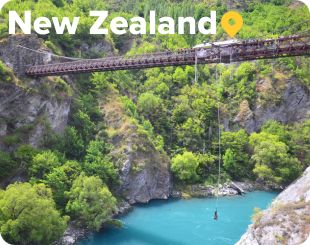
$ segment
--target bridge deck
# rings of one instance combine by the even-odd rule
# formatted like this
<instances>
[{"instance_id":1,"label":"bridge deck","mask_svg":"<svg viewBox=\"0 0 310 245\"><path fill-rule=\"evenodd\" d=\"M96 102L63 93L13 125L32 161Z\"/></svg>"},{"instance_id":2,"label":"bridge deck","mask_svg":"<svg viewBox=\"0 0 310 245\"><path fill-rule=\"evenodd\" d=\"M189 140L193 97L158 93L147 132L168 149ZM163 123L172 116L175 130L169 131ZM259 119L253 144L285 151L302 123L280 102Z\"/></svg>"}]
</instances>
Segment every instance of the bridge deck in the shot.
<instances>
[{"instance_id":1,"label":"bridge deck","mask_svg":"<svg viewBox=\"0 0 310 245\"><path fill-rule=\"evenodd\" d=\"M68 62L33 66L26 69L26 75L33 76L49 76L102 71L127 70L169 66L176 66L200 64L221 63L239 62L241 61L282 57L310 55L310 35L304 35L302 36L297 36L281 37L276 39L254 40L247 40L232 44L223 46L212 45L211 47L184 49L173 52L170 51L131 56L110 57L108 58L88 60L80 60L72 62Z\"/></svg>"}]
</instances>

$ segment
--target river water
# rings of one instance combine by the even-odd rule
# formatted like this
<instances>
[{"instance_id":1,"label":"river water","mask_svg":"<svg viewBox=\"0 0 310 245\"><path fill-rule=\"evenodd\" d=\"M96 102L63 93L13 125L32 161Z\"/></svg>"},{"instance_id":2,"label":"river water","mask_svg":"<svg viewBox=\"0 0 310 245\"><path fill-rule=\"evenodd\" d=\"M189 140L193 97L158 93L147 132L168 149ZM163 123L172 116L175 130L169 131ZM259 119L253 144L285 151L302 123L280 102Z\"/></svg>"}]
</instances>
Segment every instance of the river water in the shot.
<instances>
[{"instance_id":1,"label":"river water","mask_svg":"<svg viewBox=\"0 0 310 245\"><path fill-rule=\"evenodd\" d=\"M238 241L242 234L246 231L247 227L251 222L251 217L253 213L253 209L257 207L264 209L271 203L272 199L276 197L277 193L269 192L255 191L242 196L225 197L218 199L218 211L219 217L218 221L212 220L216 205L216 199L212 198L204 199L175 200L163 201L153 201L146 205L137 205L132 212L120 219L124 222L124 227L120 229L111 227L106 227L101 231L80 242L79 245L227 245L231 245Z\"/></svg>"}]
</instances>

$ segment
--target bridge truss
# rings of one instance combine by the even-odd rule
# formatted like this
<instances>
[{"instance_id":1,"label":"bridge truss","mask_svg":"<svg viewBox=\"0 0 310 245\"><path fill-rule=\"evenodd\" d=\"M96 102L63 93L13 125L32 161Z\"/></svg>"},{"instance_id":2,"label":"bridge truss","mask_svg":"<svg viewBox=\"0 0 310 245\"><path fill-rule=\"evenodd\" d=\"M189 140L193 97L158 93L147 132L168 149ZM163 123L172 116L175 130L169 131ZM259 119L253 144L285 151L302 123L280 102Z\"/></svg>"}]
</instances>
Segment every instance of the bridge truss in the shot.
<instances>
[{"instance_id":1,"label":"bridge truss","mask_svg":"<svg viewBox=\"0 0 310 245\"><path fill-rule=\"evenodd\" d=\"M253 40L244 40L230 44L224 45L213 45L206 47L183 49L176 51L171 51L152 53L140 55L126 56L118 56L99 59L81 59L81 60L50 64L32 66L27 68L25 72L27 76L55 76L69 74L105 71L126 70L149 68L157 67L190 65L199 64L226 63L246 61L251 60L275 58L295 56L302 56L310 54L310 35L297 35L293 36L282 37L275 39Z\"/></svg>"}]
</instances>

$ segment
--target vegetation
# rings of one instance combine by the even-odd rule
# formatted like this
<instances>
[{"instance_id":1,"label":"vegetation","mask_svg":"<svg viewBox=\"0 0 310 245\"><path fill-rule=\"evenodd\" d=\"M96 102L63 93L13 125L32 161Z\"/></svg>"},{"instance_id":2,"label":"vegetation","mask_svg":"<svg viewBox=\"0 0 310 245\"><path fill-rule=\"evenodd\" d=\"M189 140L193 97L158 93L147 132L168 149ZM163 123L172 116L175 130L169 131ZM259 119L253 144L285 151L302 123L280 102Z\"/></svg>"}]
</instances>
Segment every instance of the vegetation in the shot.
<instances>
[{"instance_id":1,"label":"vegetation","mask_svg":"<svg viewBox=\"0 0 310 245\"><path fill-rule=\"evenodd\" d=\"M171 168L172 170L179 179L183 181L194 181L198 179L199 178L196 172L199 163L197 157L191 152L185 152L181 155L177 155L172 159L172 163Z\"/></svg>"},{"instance_id":2,"label":"vegetation","mask_svg":"<svg viewBox=\"0 0 310 245\"><path fill-rule=\"evenodd\" d=\"M97 230L97 231L101 228L102 224L110 220L110 218L116 206L116 199L112 195L108 188L104 185L100 178L94 176L88 177L83 174L81 174L73 183L72 187L68 193L69 199L66 209L74 217L91 229Z\"/></svg>"},{"instance_id":3,"label":"vegetation","mask_svg":"<svg viewBox=\"0 0 310 245\"><path fill-rule=\"evenodd\" d=\"M0 73L1 81L4 82L10 82L14 81L14 76L12 71L1 61L0 62Z\"/></svg>"},{"instance_id":4,"label":"vegetation","mask_svg":"<svg viewBox=\"0 0 310 245\"><path fill-rule=\"evenodd\" d=\"M53 202L51 191L45 185L41 184L32 186L31 184L27 183L21 184L20 182L7 187L5 191L0 191L0 231L5 240L9 242L9 243L30 245L51 244L64 232L69 217L61 217L60 213L56 210L54 200Z\"/></svg>"},{"instance_id":5,"label":"vegetation","mask_svg":"<svg viewBox=\"0 0 310 245\"><path fill-rule=\"evenodd\" d=\"M267 181L279 184L285 184L289 183L295 179L300 175L302 167L300 162L297 158L290 155L288 151L289 151L289 147L285 143L280 140L278 135L274 134L270 134L263 131L259 133L255 133L250 136L250 143L253 148L254 153L252 156L252 160L254 161L255 165L253 172L260 178Z\"/></svg>"},{"instance_id":6,"label":"vegetation","mask_svg":"<svg viewBox=\"0 0 310 245\"><path fill-rule=\"evenodd\" d=\"M252 165L250 161L249 150L249 141L248 136L244 129L234 132L223 132L222 136L222 140L223 146L225 152L223 156L223 165L225 169L234 179L251 178L251 173Z\"/></svg>"},{"instance_id":7,"label":"vegetation","mask_svg":"<svg viewBox=\"0 0 310 245\"><path fill-rule=\"evenodd\" d=\"M104 103L108 93L113 90L119 97L129 121L137 127L137 137L144 137L153 143L154 149L168 154L171 160L171 168L175 181L185 185L195 183L214 184L217 180L219 159L223 166L222 181L252 179L259 179L271 185L288 185L310 164L310 120L285 126L277 121L268 121L262 126L260 131L250 134L235 123L218 123L217 114L220 108L221 119L233 118L242 113L242 105L251 108L268 106L281 102L281 95L288 79L295 80L309 90L309 57L299 58L283 58L272 62L268 60L228 65L198 65L198 80L195 82L195 69L191 66L158 68L130 71L117 71L77 76L72 86L60 78L52 79L53 90L64 99L73 94L69 121L63 135L56 134L47 126L39 150L23 143L23 131L30 131L30 127L25 129L11 129L9 135L0 139L0 145L7 151L0 151L0 179L1 183L18 170L27 172L29 183L9 185L6 190L0 190L0 232L10 242L16 244L50 244L62 234L68 220L66 214L83 226L97 231L106 222L110 222L117 203L115 191L119 184L118 163L110 154L113 148L109 143L105 122L99 103ZM220 26L215 36L195 35L155 35L135 37L132 47L127 51L129 35L119 36L115 35L89 36L89 29L94 20L88 16L90 9L107 9L114 14L110 17L121 16L129 17L137 15L147 18L149 10L155 10L159 16L193 16L197 19L210 14L210 9L217 9L218 20L228 9L221 1L173 1L167 0L121 1L115 6L114 1L58 0L15 0L6 4L0 15L7 21L9 8L20 13L31 8L32 18L45 17L81 16L77 35L56 35L53 30L49 35L41 36L46 46L58 54L86 58L100 57L107 54L80 51L85 47L97 46L103 42L112 47L114 53L139 54L157 51L174 50L193 46L204 41L224 40L228 38ZM308 9L304 6L288 6L291 1L265 0L245 1L234 4L241 9L245 24L237 38L242 39L279 36L305 32L307 25L302 24L308 16ZM1 82L9 83L14 77L11 70L0 61ZM6 21L0 21L0 38L8 37L8 27ZM221 130L222 156L218 151L218 126ZM51 96L49 87L44 82L40 88ZM10 121L3 124L10 125ZM259 213L255 219L259 220Z\"/></svg>"}]
</instances>

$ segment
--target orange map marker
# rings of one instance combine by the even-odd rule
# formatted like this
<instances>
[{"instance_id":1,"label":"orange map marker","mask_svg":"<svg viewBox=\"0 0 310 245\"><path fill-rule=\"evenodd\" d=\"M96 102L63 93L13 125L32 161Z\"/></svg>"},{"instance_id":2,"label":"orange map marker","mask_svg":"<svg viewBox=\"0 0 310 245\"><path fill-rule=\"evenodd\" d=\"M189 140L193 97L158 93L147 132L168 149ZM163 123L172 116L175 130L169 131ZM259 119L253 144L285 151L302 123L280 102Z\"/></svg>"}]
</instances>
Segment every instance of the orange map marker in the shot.
<instances>
[{"instance_id":1,"label":"orange map marker","mask_svg":"<svg viewBox=\"0 0 310 245\"><path fill-rule=\"evenodd\" d=\"M243 25L243 19L241 15L237 12L233 11L228 11L230 12L225 13L222 18L221 20L221 24L223 28L227 33L230 37L234 37L241 29ZM234 22L234 24L229 23L232 19Z\"/></svg>"}]
</instances>

